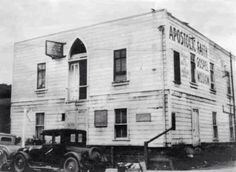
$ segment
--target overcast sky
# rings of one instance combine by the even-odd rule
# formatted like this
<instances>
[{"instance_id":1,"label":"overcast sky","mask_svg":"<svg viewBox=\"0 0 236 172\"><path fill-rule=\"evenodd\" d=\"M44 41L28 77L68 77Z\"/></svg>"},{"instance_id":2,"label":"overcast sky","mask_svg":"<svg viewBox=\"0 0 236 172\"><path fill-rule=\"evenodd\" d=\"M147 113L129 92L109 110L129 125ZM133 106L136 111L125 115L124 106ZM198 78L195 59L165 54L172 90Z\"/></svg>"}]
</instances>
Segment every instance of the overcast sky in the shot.
<instances>
[{"instance_id":1,"label":"overcast sky","mask_svg":"<svg viewBox=\"0 0 236 172\"><path fill-rule=\"evenodd\" d=\"M149 12L151 8L160 9L165 8L175 16L181 20L189 23L193 27L215 42L222 46L222 47L236 55L236 0L0 0L0 54L0 83L12 84L12 74L14 42L20 41L43 35L49 34L105 21L134 15Z\"/></svg>"}]
</instances>

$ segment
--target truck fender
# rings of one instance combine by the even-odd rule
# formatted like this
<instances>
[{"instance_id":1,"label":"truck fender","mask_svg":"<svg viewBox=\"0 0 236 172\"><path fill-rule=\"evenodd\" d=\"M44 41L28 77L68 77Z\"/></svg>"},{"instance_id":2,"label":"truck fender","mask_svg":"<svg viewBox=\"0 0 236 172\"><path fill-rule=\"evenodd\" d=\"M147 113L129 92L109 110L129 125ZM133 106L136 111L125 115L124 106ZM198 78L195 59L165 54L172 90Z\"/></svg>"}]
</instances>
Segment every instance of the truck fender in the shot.
<instances>
[{"instance_id":1,"label":"truck fender","mask_svg":"<svg viewBox=\"0 0 236 172\"><path fill-rule=\"evenodd\" d=\"M10 154L8 149L7 146L0 146L0 150L1 154L5 153L7 157L8 158L9 158L9 154Z\"/></svg>"},{"instance_id":2,"label":"truck fender","mask_svg":"<svg viewBox=\"0 0 236 172\"><path fill-rule=\"evenodd\" d=\"M15 152L14 158L17 154L21 154L28 160L31 158L29 156L26 152L20 151L16 153Z\"/></svg>"},{"instance_id":3,"label":"truck fender","mask_svg":"<svg viewBox=\"0 0 236 172\"><path fill-rule=\"evenodd\" d=\"M83 166L81 162L81 155L77 153L73 152L66 152L68 153L64 154L64 158L66 159L66 157L72 156L76 158L78 162L80 167L82 168ZM63 163L64 163L64 162L63 161Z\"/></svg>"},{"instance_id":4,"label":"truck fender","mask_svg":"<svg viewBox=\"0 0 236 172\"><path fill-rule=\"evenodd\" d=\"M1 170L5 163L6 164L7 164L8 156L6 152L4 150L0 150L0 168Z\"/></svg>"},{"instance_id":5,"label":"truck fender","mask_svg":"<svg viewBox=\"0 0 236 172\"><path fill-rule=\"evenodd\" d=\"M96 147L91 147L89 150L89 158L93 160L96 160L93 158L97 158L98 157L94 157L93 153L96 152L98 152L99 156L99 159L102 158L102 154L100 149ZM100 158L100 156L101 156L101 157Z\"/></svg>"}]
</instances>

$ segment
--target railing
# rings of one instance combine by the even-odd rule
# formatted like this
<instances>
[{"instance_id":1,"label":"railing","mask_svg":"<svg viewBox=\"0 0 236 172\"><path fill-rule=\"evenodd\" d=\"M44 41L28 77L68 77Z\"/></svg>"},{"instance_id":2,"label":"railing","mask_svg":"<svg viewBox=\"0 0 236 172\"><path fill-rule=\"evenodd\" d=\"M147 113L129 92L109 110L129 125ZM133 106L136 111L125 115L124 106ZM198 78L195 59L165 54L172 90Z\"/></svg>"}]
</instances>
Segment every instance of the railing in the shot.
<instances>
[{"instance_id":1,"label":"railing","mask_svg":"<svg viewBox=\"0 0 236 172\"><path fill-rule=\"evenodd\" d=\"M172 124L171 128L168 129L154 137L149 140L144 142L144 157L146 165L147 169L148 167L149 157L148 148L148 144L155 140L161 136L172 130L175 130L176 128L176 126L175 113L172 113L172 117L171 120Z\"/></svg>"}]
</instances>

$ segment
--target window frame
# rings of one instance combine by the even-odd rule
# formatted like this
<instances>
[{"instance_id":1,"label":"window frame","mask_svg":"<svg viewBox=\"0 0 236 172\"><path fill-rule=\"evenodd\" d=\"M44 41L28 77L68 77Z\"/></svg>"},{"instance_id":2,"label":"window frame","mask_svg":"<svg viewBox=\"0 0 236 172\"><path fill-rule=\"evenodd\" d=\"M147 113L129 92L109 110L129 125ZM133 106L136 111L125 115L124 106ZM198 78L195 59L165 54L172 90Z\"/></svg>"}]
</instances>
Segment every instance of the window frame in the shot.
<instances>
[{"instance_id":1,"label":"window frame","mask_svg":"<svg viewBox=\"0 0 236 172\"><path fill-rule=\"evenodd\" d=\"M68 63L68 73L69 77L68 78L68 82L72 82L70 80L70 75L72 70L75 70L71 68L73 67L72 66L77 63L79 70L79 80L78 93L77 97L78 96L77 100L71 100L71 98L72 97L68 96L68 100L71 101L73 101L86 100L88 96L88 87L87 89L88 85L88 62L87 57L82 59L70 60ZM80 74L83 72L81 70L82 62L85 62L86 63L86 67L85 74L86 76L84 82L86 83L81 82L82 77L81 76ZM83 88L84 90L85 88L84 94L81 94ZM80 96L82 95L86 95L84 97ZM71 89L70 87L67 89ZM82 83L84 84L81 84Z\"/></svg>"},{"instance_id":2,"label":"window frame","mask_svg":"<svg viewBox=\"0 0 236 172\"><path fill-rule=\"evenodd\" d=\"M127 139L128 137L128 130L127 115L127 109L125 108L121 108L119 109L115 109L115 122L114 126L115 134L114 132L115 136L115 139ZM126 131L124 135L122 133L121 136L118 137L117 134L118 127L122 127L122 126L124 127ZM125 117L126 118L122 117L119 118L120 121L118 123L117 118L118 120L117 115L125 115ZM125 118L125 121L124 123L123 121ZM123 113L124 112L126 113Z\"/></svg>"},{"instance_id":3,"label":"window frame","mask_svg":"<svg viewBox=\"0 0 236 172\"><path fill-rule=\"evenodd\" d=\"M213 141L218 141L219 135L218 131L217 118L217 112L212 112L212 120L213 134Z\"/></svg>"},{"instance_id":4,"label":"window frame","mask_svg":"<svg viewBox=\"0 0 236 172\"><path fill-rule=\"evenodd\" d=\"M121 49L115 50L113 52L113 64L114 62L113 71L113 82L116 83L123 82L127 81L127 49L125 48ZM120 71L117 71L116 69L117 65L115 64L120 63L119 66L120 64L119 68L120 66ZM115 79L117 78L115 77L120 76L124 77L124 79L120 80ZM122 68L124 67L122 63L122 60L125 60L125 70ZM125 57L122 56L122 52L124 51L125 53ZM117 59L116 54L117 53L119 53L119 57Z\"/></svg>"},{"instance_id":5,"label":"window frame","mask_svg":"<svg viewBox=\"0 0 236 172\"><path fill-rule=\"evenodd\" d=\"M190 53L190 70L191 76L190 74L191 79L190 77L191 80L191 84L192 83L196 84L196 55L192 53Z\"/></svg>"},{"instance_id":6,"label":"window frame","mask_svg":"<svg viewBox=\"0 0 236 172\"><path fill-rule=\"evenodd\" d=\"M61 113L61 121L64 122L66 121L66 114L65 113Z\"/></svg>"},{"instance_id":7,"label":"window frame","mask_svg":"<svg viewBox=\"0 0 236 172\"><path fill-rule=\"evenodd\" d=\"M87 87L88 77L88 72L87 74L88 70L87 59L83 59L79 60L79 67L80 73L81 75L82 69L81 70L82 62L84 62L87 64L85 65L86 67L85 71L84 69L86 77L85 78L85 83L83 84L81 84L82 77L81 76L80 74L79 91L79 100L83 100L87 99L87 91L88 91ZM85 92L85 97L81 97L83 96L80 96L84 94L81 94L82 89L86 89Z\"/></svg>"},{"instance_id":8,"label":"window frame","mask_svg":"<svg viewBox=\"0 0 236 172\"><path fill-rule=\"evenodd\" d=\"M179 84L181 84L181 67L180 58L180 54L179 52L174 50L173 52L173 56L174 60L173 59L174 67L174 83Z\"/></svg>"},{"instance_id":9,"label":"window frame","mask_svg":"<svg viewBox=\"0 0 236 172\"><path fill-rule=\"evenodd\" d=\"M44 89L46 88L46 63L45 62L43 63L38 63L37 66L37 87L36 85L37 90ZM40 86L39 84L40 82L38 81L42 80L42 78L40 78L40 74L43 73L43 77L43 81L41 82L44 82L44 86ZM43 67L44 65L44 69L40 69L41 64Z\"/></svg>"},{"instance_id":10,"label":"window frame","mask_svg":"<svg viewBox=\"0 0 236 172\"><path fill-rule=\"evenodd\" d=\"M214 63L210 63L210 89L214 91L216 90L215 85L215 67Z\"/></svg>"},{"instance_id":11,"label":"window frame","mask_svg":"<svg viewBox=\"0 0 236 172\"><path fill-rule=\"evenodd\" d=\"M227 77L226 85L227 91L227 95L231 95L232 93L231 80L230 76L230 72L229 71L225 71L226 73L226 79Z\"/></svg>"},{"instance_id":12,"label":"window frame","mask_svg":"<svg viewBox=\"0 0 236 172\"><path fill-rule=\"evenodd\" d=\"M36 119L35 122L35 134L36 138L43 138L39 135L42 134L37 132L41 131L37 129L41 129L44 130L45 124L45 113L43 112L39 112L35 114ZM36 121L39 121L37 120L38 118L36 117L41 115L43 118L42 122L43 120L42 124L40 124ZM40 119L39 120L40 122Z\"/></svg>"}]
</instances>

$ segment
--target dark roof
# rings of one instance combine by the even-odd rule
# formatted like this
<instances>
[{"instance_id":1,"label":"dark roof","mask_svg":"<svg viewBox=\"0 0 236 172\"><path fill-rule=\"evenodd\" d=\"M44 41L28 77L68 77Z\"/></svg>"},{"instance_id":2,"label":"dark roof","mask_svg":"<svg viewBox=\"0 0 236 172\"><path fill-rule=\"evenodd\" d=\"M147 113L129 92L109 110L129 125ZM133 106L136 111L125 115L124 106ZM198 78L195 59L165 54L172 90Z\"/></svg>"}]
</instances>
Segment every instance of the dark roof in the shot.
<instances>
[{"instance_id":1,"label":"dark roof","mask_svg":"<svg viewBox=\"0 0 236 172\"><path fill-rule=\"evenodd\" d=\"M86 131L82 130L72 129L50 129L48 130L44 130L42 133L42 135L55 135L55 136L64 134L77 133L82 133L86 134Z\"/></svg>"}]
</instances>

